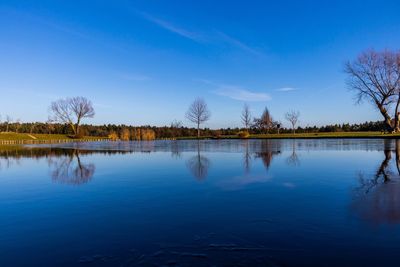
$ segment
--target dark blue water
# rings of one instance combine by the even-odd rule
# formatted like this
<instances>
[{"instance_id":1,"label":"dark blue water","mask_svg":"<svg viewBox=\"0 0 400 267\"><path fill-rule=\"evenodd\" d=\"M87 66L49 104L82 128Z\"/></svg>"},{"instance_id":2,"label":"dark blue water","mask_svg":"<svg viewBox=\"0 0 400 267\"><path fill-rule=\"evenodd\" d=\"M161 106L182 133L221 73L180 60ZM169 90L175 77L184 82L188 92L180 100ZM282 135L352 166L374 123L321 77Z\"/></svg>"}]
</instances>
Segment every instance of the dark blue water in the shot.
<instances>
[{"instance_id":1,"label":"dark blue water","mask_svg":"<svg viewBox=\"0 0 400 267\"><path fill-rule=\"evenodd\" d=\"M398 257L400 250L400 140L347 140L250 140L170 141L119 143L88 143L30 147L22 149L11 148L0 150L0 266L252 266L399 266Z\"/></svg>"}]
</instances>

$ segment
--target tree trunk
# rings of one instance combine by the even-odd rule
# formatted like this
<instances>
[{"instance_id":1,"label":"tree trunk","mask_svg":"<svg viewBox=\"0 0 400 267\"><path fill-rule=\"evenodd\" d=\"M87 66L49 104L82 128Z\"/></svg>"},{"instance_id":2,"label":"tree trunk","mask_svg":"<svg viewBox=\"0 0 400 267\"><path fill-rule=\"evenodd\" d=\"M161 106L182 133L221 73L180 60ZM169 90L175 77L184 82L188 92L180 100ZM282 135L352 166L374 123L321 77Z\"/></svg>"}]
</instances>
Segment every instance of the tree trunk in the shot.
<instances>
[{"instance_id":1,"label":"tree trunk","mask_svg":"<svg viewBox=\"0 0 400 267\"><path fill-rule=\"evenodd\" d=\"M76 130L76 134L74 135L79 136L79 128L80 130L79 124L76 124L75 126Z\"/></svg>"},{"instance_id":2,"label":"tree trunk","mask_svg":"<svg viewBox=\"0 0 400 267\"><path fill-rule=\"evenodd\" d=\"M200 127L199 129L200 124L198 122L197 127L197 137L199 140L200 136Z\"/></svg>"},{"instance_id":3,"label":"tree trunk","mask_svg":"<svg viewBox=\"0 0 400 267\"><path fill-rule=\"evenodd\" d=\"M400 140L398 139L396 139L395 144L395 149L396 161L396 165L399 176L400 174Z\"/></svg>"},{"instance_id":4,"label":"tree trunk","mask_svg":"<svg viewBox=\"0 0 400 267\"><path fill-rule=\"evenodd\" d=\"M76 135L77 134L75 124L71 122L70 125L72 129L74 135Z\"/></svg>"},{"instance_id":5,"label":"tree trunk","mask_svg":"<svg viewBox=\"0 0 400 267\"><path fill-rule=\"evenodd\" d=\"M396 132L400 132L400 128L399 123L400 123L399 118L399 113L398 111L400 103L400 92L399 92L395 110L394 124L393 131Z\"/></svg>"},{"instance_id":6,"label":"tree trunk","mask_svg":"<svg viewBox=\"0 0 400 267\"><path fill-rule=\"evenodd\" d=\"M387 111L383 105L379 103L377 103L378 108L380 112L384 118L384 121L389 130L392 131L394 130L394 128L391 121L391 117L389 115Z\"/></svg>"}]
</instances>

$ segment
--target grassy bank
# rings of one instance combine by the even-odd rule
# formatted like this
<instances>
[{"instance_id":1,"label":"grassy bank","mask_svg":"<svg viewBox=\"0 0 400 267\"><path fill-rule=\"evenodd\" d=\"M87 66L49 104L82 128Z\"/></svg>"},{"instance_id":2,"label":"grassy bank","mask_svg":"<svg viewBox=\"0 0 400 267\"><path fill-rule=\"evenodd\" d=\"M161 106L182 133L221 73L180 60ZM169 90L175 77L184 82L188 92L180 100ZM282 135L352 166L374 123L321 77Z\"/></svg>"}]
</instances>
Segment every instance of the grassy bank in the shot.
<instances>
[{"instance_id":1,"label":"grassy bank","mask_svg":"<svg viewBox=\"0 0 400 267\"><path fill-rule=\"evenodd\" d=\"M247 139L301 139L324 138L400 138L400 133L395 134L391 134L379 132L329 132L327 133L304 133L294 134L290 133L286 134L266 134L250 135ZM0 143L4 142L27 143L33 143L37 142L39 143L63 141L67 142L70 141L88 141L107 140L107 138L95 137L87 136L81 139L75 139L67 135L55 134L41 134L11 133L0 133ZM236 135L228 135L219 137L205 136L201 137L201 139L241 139ZM197 139L197 137L181 137L177 140L190 140Z\"/></svg>"},{"instance_id":2,"label":"grassy bank","mask_svg":"<svg viewBox=\"0 0 400 267\"><path fill-rule=\"evenodd\" d=\"M18 133L4 132L0 132L0 144L5 145L22 144L27 143L25 144L34 143L47 143L58 142L81 141L101 140L106 138L96 137L91 137L87 136L80 139L75 139L70 136L66 135L58 134L34 134Z\"/></svg>"},{"instance_id":3,"label":"grassy bank","mask_svg":"<svg viewBox=\"0 0 400 267\"><path fill-rule=\"evenodd\" d=\"M340 138L400 138L400 133L392 134L385 133L379 132L328 132L326 133L301 133L295 134L291 133L279 134L263 134L251 135L246 139L306 139ZM201 139L241 139L235 135L230 135L228 136L213 137L211 136L201 137ZM177 139L186 140L197 139L197 137L185 137Z\"/></svg>"}]
</instances>

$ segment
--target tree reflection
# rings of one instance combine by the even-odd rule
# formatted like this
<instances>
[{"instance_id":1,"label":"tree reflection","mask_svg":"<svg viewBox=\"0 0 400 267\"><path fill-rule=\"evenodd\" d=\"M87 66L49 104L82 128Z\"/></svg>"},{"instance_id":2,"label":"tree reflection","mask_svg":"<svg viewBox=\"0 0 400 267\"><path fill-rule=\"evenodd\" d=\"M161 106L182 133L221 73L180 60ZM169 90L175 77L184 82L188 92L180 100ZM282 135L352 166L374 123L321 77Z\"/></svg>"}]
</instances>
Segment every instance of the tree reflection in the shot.
<instances>
[{"instance_id":1,"label":"tree reflection","mask_svg":"<svg viewBox=\"0 0 400 267\"><path fill-rule=\"evenodd\" d=\"M280 142L275 140L262 140L261 143L260 147L260 151L255 153L255 157L257 158L261 158L262 161L266 169L268 170L271 164L273 157L281 153L280 148Z\"/></svg>"},{"instance_id":2,"label":"tree reflection","mask_svg":"<svg viewBox=\"0 0 400 267\"><path fill-rule=\"evenodd\" d=\"M251 160L252 158L251 153L249 151L249 140L244 140L244 147L245 145L244 154L244 161L243 161L245 173L247 174L250 173L251 164Z\"/></svg>"},{"instance_id":3,"label":"tree reflection","mask_svg":"<svg viewBox=\"0 0 400 267\"><path fill-rule=\"evenodd\" d=\"M67 150L66 156L56 157L50 157L48 161L51 169L51 176L53 181L58 182L64 184L79 185L84 184L90 181L94 175L95 169L95 165L92 163L86 164L81 161L80 155L80 151L76 149Z\"/></svg>"},{"instance_id":4,"label":"tree reflection","mask_svg":"<svg viewBox=\"0 0 400 267\"><path fill-rule=\"evenodd\" d=\"M394 140L395 150L392 149L393 141L391 140L384 140L384 158L372 178L368 178L362 173L359 174L359 180L360 186L355 191L356 195L352 203L351 207L354 212L362 218L376 224L383 223L391 223L395 224L400 223L400 161L400 140ZM396 168L396 172L392 170L392 154L395 154L394 164Z\"/></svg>"},{"instance_id":5,"label":"tree reflection","mask_svg":"<svg viewBox=\"0 0 400 267\"><path fill-rule=\"evenodd\" d=\"M286 160L287 164L290 165L295 166L299 166L300 164L300 160L297 153L296 152L296 140L292 140L292 152L288 158Z\"/></svg>"},{"instance_id":6,"label":"tree reflection","mask_svg":"<svg viewBox=\"0 0 400 267\"><path fill-rule=\"evenodd\" d=\"M194 177L198 180L203 180L207 177L210 164L210 160L206 157L200 154L200 142L198 139L197 144L197 154L189 159L186 164L188 168Z\"/></svg>"},{"instance_id":7,"label":"tree reflection","mask_svg":"<svg viewBox=\"0 0 400 267\"><path fill-rule=\"evenodd\" d=\"M37 148L17 147L15 148L2 148L0 151L0 160L1 166L10 167L14 163L19 163L21 159L27 158L39 160L44 158L46 159L50 168L50 174L53 181L65 184L81 185L90 181L94 175L95 169L95 165L92 163L84 163L81 159L81 155L87 155L95 153L109 154L112 153L125 153L127 152L113 151L101 151L81 150L77 148L68 149L45 147Z\"/></svg>"},{"instance_id":8,"label":"tree reflection","mask_svg":"<svg viewBox=\"0 0 400 267\"><path fill-rule=\"evenodd\" d=\"M173 158L177 158L177 159L181 157L180 145L179 147L178 141L174 140L171 143L171 155Z\"/></svg>"}]
</instances>

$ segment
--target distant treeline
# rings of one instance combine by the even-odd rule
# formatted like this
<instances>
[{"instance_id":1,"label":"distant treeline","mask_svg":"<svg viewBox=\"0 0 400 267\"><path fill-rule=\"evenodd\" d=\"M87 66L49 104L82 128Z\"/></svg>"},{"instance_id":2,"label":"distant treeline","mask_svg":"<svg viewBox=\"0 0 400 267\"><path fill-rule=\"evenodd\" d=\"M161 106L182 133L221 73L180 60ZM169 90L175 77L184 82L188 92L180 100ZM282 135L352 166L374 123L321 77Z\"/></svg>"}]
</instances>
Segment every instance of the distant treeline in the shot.
<instances>
[{"instance_id":1,"label":"distant treeline","mask_svg":"<svg viewBox=\"0 0 400 267\"><path fill-rule=\"evenodd\" d=\"M151 140L157 138L193 137L197 136L197 128L166 126L161 127L149 126L134 126L109 124L107 125L82 125L81 136L90 136L109 137L114 139L131 140ZM69 125L57 123L12 123L8 125L5 123L0 123L0 132L9 131L20 133L43 134L73 134ZM366 122L359 124L342 124L328 125L320 127L315 126L309 127L297 127L296 133L340 132L363 131L384 131L386 126L383 122ZM211 136L216 137L226 135L237 135L239 131L244 130L243 128L229 128L212 130L208 128L201 129L201 136ZM285 128L273 128L268 130L268 133L282 133L291 133L293 129ZM248 129L250 134L266 134L265 129L252 127Z\"/></svg>"}]
</instances>

